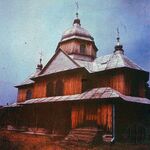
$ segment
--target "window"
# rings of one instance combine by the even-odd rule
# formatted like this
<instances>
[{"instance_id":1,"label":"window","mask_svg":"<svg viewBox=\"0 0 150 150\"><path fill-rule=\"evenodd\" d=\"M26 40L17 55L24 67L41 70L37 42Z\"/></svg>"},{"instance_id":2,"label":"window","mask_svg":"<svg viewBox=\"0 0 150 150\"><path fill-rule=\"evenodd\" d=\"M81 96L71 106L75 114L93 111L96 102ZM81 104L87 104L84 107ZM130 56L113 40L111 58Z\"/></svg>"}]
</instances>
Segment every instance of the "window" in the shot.
<instances>
[{"instance_id":1,"label":"window","mask_svg":"<svg viewBox=\"0 0 150 150\"><path fill-rule=\"evenodd\" d=\"M62 80L60 79L59 78L56 82L55 95L58 96L62 96L63 94L64 88L64 84Z\"/></svg>"},{"instance_id":2,"label":"window","mask_svg":"<svg viewBox=\"0 0 150 150\"><path fill-rule=\"evenodd\" d=\"M85 54L85 51L86 45L82 43L80 46L80 52L81 54Z\"/></svg>"},{"instance_id":3,"label":"window","mask_svg":"<svg viewBox=\"0 0 150 150\"><path fill-rule=\"evenodd\" d=\"M32 97L32 92L29 88L29 90L27 90L26 95L26 100L33 98Z\"/></svg>"},{"instance_id":4,"label":"window","mask_svg":"<svg viewBox=\"0 0 150 150\"><path fill-rule=\"evenodd\" d=\"M53 83L49 82L48 81L46 88L46 95L47 97L54 96L54 90Z\"/></svg>"}]
</instances>

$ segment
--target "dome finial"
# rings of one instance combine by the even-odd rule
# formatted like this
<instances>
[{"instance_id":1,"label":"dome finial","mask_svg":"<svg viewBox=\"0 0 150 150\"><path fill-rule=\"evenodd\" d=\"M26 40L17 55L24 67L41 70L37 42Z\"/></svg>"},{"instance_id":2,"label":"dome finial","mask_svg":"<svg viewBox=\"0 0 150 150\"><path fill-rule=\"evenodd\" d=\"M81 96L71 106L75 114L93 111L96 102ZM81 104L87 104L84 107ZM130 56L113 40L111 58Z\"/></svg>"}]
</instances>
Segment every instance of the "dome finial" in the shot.
<instances>
[{"instance_id":1,"label":"dome finial","mask_svg":"<svg viewBox=\"0 0 150 150\"><path fill-rule=\"evenodd\" d=\"M117 26L117 45L120 45L120 34L119 36L120 32L119 34L119 28Z\"/></svg>"},{"instance_id":2,"label":"dome finial","mask_svg":"<svg viewBox=\"0 0 150 150\"><path fill-rule=\"evenodd\" d=\"M79 8L78 1L75 1L76 7L76 18L78 18L79 12L78 14Z\"/></svg>"},{"instance_id":3,"label":"dome finial","mask_svg":"<svg viewBox=\"0 0 150 150\"><path fill-rule=\"evenodd\" d=\"M117 43L115 47L114 53L119 53L117 52L124 54L123 46L120 44L120 37L119 28L117 26L117 36L116 40L117 38Z\"/></svg>"},{"instance_id":4,"label":"dome finial","mask_svg":"<svg viewBox=\"0 0 150 150\"><path fill-rule=\"evenodd\" d=\"M75 1L76 7L76 18L74 19L73 26L75 24L82 25L80 23L80 19L78 18L79 12L78 14L79 8L78 1Z\"/></svg>"},{"instance_id":5,"label":"dome finial","mask_svg":"<svg viewBox=\"0 0 150 150\"><path fill-rule=\"evenodd\" d=\"M36 67L37 71L37 72L41 71L43 67L42 62L42 58L43 54L42 51L38 54L40 54L40 62L41 63L37 64L37 69Z\"/></svg>"}]
</instances>

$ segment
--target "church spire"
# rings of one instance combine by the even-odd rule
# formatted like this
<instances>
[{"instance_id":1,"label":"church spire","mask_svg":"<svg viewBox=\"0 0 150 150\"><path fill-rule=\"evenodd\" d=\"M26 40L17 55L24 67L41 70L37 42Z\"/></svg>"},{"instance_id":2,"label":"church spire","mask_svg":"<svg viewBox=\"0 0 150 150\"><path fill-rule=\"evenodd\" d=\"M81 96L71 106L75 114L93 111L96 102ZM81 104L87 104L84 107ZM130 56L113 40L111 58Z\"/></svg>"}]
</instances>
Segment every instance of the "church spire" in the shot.
<instances>
[{"instance_id":1,"label":"church spire","mask_svg":"<svg viewBox=\"0 0 150 150\"><path fill-rule=\"evenodd\" d=\"M123 45L120 44L120 37L119 28L117 28L117 36L116 41L117 39L117 45L116 43L114 53L119 53L124 54Z\"/></svg>"},{"instance_id":2,"label":"church spire","mask_svg":"<svg viewBox=\"0 0 150 150\"><path fill-rule=\"evenodd\" d=\"M80 25L82 25L80 23L80 19L78 18L79 14L79 8L78 1L75 1L76 7L76 18L74 20L73 25L77 24Z\"/></svg>"}]
</instances>

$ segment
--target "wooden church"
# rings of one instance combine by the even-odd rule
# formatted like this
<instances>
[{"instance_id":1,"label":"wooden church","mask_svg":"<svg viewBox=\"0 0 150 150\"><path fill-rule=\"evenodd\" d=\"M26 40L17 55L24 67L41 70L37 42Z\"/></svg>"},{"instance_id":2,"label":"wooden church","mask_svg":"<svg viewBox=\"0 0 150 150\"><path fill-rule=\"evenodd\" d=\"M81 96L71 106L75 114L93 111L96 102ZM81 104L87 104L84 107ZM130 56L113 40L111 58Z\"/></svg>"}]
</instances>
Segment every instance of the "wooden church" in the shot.
<instances>
[{"instance_id":1,"label":"wooden church","mask_svg":"<svg viewBox=\"0 0 150 150\"><path fill-rule=\"evenodd\" d=\"M145 71L127 57L124 53L123 46L121 45L119 35L117 38L117 42L112 53L113 54L98 57L97 54L98 49L95 44L94 39L87 30L83 28L77 15L73 22L72 27L64 32L55 52L53 56L43 68L41 61L37 66L36 72L21 84L16 86L18 89L17 103L7 106L0 110L1 118L1 126L10 130L18 130L22 132L27 132L42 133L54 135L64 135L64 142L69 142L73 141L89 143L94 141L99 142L110 138L115 141L132 142L146 142L150 141L150 100L147 96L147 90L145 86L149 79L149 73Z\"/></svg>"}]
</instances>

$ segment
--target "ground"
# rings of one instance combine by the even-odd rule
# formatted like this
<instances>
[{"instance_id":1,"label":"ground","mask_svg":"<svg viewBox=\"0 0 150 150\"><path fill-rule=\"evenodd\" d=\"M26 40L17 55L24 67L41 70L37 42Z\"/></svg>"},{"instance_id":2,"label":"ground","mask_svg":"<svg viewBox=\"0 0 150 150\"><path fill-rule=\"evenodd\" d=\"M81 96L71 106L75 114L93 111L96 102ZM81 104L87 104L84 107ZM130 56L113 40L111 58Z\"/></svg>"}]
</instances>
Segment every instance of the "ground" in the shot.
<instances>
[{"instance_id":1,"label":"ground","mask_svg":"<svg viewBox=\"0 0 150 150\"><path fill-rule=\"evenodd\" d=\"M69 148L63 148L59 146L59 141L55 141L51 139L47 136L37 135L25 134L17 132L12 131L8 131L0 130L0 150L67 150L89 150L150 150L150 145L146 145L138 144L137 145L131 144L119 144L119 143L112 145L101 145L93 147L76 147L72 148L68 147Z\"/></svg>"}]
</instances>

